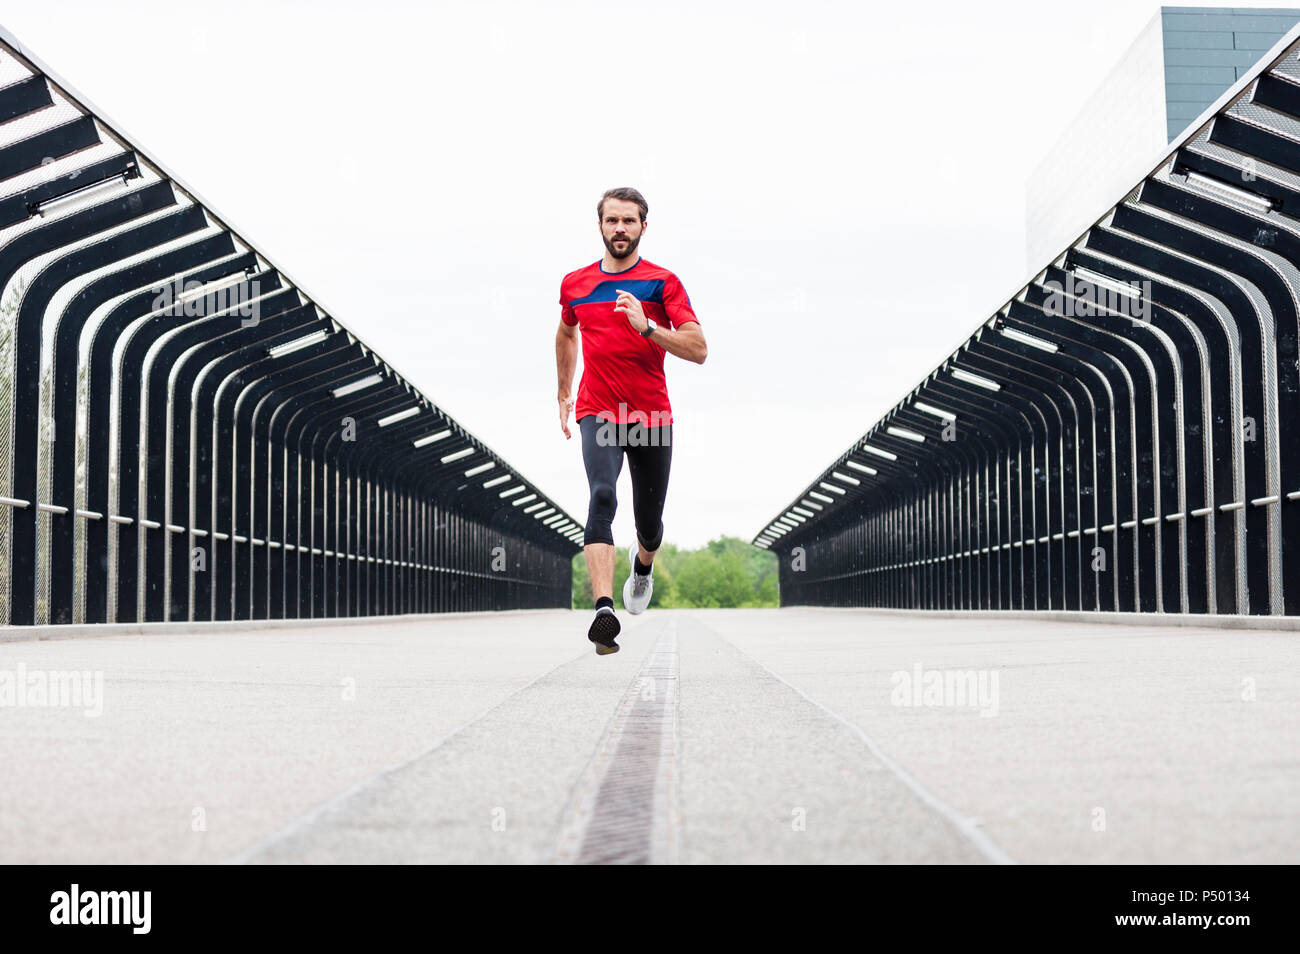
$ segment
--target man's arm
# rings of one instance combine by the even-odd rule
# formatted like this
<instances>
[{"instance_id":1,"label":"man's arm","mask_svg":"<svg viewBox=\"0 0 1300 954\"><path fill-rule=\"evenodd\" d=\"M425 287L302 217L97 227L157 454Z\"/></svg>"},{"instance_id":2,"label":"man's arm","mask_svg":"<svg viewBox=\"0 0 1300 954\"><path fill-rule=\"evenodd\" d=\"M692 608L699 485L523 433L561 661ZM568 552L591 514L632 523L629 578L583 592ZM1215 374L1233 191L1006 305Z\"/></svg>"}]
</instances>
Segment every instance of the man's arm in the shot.
<instances>
[{"instance_id":1,"label":"man's arm","mask_svg":"<svg viewBox=\"0 0 1300 954\"><path fill-rule=\"evenodd\" d=\"M575 372L578 346L578 326L570 326L561 319L556 337L556 357L557 361L559 414L563 433L568 440L571 436L567 421L573 408L573 402L570 398L573 377Z\"/></svg>"},{"instance_id":2,"label":"man's arm","mask_svg":"<svg viewBox=\"0 0 1300 954\"><path fill-rule=\"evenodd\" d=\"M678 281L673 276L665 283L663 303L665 314L671 324L677 325L675 329L669 325L657 324L656 328L648 337L666 351L676 356L702 365L707 357L707 345L698 320L695 316L688 297ZM635 296L623 289L616 289L618 295L614 309L624 314L633 330L640 334L648 327L642 304Z\"/></svg>"},{"instance_id":3,"label":"man's arm","mask_svg":"<svg viewBox=\"0 0 1300 954\"><path fill-rule=\"evenodd\" d=\"M675 330L663 325L657 325L654 331L647 338L659 345L666 351L676 356L702 365L707 357L707 344L698 321L690 321L682 325Z\"/></svg>"}]
</instances>

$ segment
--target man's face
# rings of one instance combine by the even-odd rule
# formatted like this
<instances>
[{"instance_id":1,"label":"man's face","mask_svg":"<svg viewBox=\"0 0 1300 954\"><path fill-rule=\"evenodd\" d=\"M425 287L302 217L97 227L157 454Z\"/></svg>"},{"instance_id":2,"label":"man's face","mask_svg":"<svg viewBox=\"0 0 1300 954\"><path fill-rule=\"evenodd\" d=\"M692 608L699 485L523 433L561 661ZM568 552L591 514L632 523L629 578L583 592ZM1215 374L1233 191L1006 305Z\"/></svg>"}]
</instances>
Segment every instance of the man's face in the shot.
<instances>
[{"instance_id":1,"label":"man's face","mask_svg":"<svg viewBox=\"0 0 1300 954\"><path fill-rule=\"evenodd\" d=\"M611 198L605 200L601 224L602 235L605 246L613 258L621 260L627 258L635 253L644 229L637 204L630 201Z\"/></svg>"}]
</instances>

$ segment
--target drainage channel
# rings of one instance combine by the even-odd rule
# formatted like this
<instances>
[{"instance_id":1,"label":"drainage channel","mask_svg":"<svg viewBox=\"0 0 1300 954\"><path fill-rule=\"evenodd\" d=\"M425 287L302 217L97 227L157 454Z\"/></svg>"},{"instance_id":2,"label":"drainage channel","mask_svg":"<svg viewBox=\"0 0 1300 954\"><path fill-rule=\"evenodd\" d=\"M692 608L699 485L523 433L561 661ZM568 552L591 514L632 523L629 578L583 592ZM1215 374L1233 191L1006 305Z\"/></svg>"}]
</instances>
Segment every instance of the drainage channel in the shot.
<instances>
[{"instance_id":1,"label":"drainage channel","mask_svg":"<svg viewBox=\"0 0 1300 954\"><path fill-rule=\"evenodd\" d=\"M561 832L554 862L564 864L676 864L678 859L678 666L677 621L672 618L620 703L593 758L575 788Z\"/></svg>"}]
</instances>

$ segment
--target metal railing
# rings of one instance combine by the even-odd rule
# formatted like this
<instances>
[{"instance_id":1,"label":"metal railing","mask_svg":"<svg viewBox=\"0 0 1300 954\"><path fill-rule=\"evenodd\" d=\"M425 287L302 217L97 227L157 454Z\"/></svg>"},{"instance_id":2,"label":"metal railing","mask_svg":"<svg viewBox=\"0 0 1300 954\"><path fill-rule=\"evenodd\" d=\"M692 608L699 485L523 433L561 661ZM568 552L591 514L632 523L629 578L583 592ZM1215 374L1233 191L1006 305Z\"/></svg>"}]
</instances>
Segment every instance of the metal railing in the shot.
<instances>
[{"instance_id":1,"label":"metal railing","mask_svg":"<svg viewBox=\"0 0 1300 954\"><path fill-rule=\"evenodd\" d=\"M1275 615L1300 615L1300 441L1290 428L1300 424L1300 31L1296 28L1178 139L1150 174L981 326L755 537L754 544L780 552L782 603L944 609L1062 610ZM1123 148L1099 135L1097 148Z\"/></svg>"},{"instance_id":2,"label":"metal railing","mask_svg":"<svg viewBox=\"0 0 1300 954\"><path fill-rule=\"evenodd\" d=\"M571 605L571 558L580 548L582 526L424 396L196 195L9 35L0 31L0 436L0 624L301 618Z\"/></svg>"}]
</instances>

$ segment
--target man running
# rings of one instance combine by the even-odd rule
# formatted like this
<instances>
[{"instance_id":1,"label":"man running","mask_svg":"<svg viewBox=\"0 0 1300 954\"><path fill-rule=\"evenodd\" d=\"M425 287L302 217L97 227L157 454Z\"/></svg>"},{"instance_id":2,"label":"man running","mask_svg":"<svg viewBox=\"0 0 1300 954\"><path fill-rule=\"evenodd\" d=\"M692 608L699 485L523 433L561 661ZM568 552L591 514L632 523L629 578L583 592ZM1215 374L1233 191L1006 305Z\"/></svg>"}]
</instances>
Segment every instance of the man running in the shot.
<instances>
[{"instance_id":1,"label":"man running","mask_svg":"<svg viewBox=\"0 0 1300 954\"><path fill-rule=\"evenodd\" d=\"M663 368L665 352L702 365L708 348L686 291L673 273L640 257L636 250L647 227L648 204L636 189L620 188L607 191L598 204L598 220L606 253L600 261L565 275L560 288L561 320L556 339L559 414L564 437L570 438L569 415L576 407L570 396L580 328L584 368L577 397L575 418L579 428L590 493L584 548L597 612L588 633L598 655L617 653L620 624L615 616L612 597L616 558L611 526L617 506L616 485L626 453L631 476L637 544L629 549L630 571L622 592L627 611L637 615L649 605L653 587L652 566L663 536L662 518L670 469L672 417Z\"/></svg>"}]
</instances>

